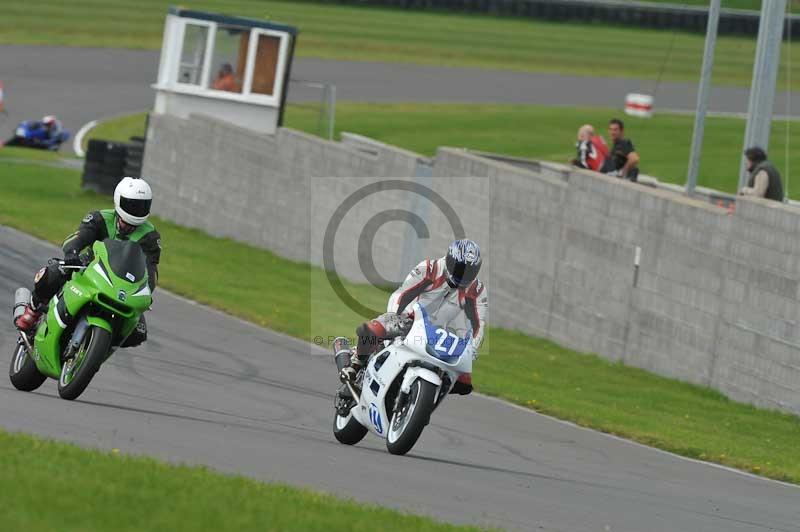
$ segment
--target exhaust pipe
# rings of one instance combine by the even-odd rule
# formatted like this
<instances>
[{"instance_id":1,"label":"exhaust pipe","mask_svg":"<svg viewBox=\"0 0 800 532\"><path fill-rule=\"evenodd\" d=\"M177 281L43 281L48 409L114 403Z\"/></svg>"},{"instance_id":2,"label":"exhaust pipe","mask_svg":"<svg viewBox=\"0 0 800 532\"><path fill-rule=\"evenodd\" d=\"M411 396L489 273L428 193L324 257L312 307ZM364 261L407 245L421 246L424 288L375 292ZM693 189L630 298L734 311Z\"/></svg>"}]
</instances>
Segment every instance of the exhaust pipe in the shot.
<instances>
[{"instance_id":1,"label":"exhaust pipe","mask_svg":"<svg viewBox=\"0 0 800 532\"><path fill-rule=\"evenodd\" d=\"M12 313L14 321L23 314L27 305L31 303L31 290L21 287L16 290L14 297L14 304Z\"/></svg>"},{"instance_id":2,"label":"exhaust pipe","mask_svg":"<svg viewBox=\"0 0 800 532\"><path fill-rule=\"evenodd\" d=\"M333 345L334 351L334 358L337 369L339 372L346 367L350 366L351 362L351 350L347 338L341 337L337 337L334 341Z\"/></svg>"},{"instance_id":3,"label":"exhaust pipe","mask_svg":"<svg viewBox=\"0 0 800 532\"><path fill-rule=\"evenodd\" d=\"M344 377L342 371L344 369L351 366L351 360L352 352L347 338L343 337L337 337L334 341L333 345L334 355L334 360L339 373L341 382L345 384L356 402L360 402L360 394L351 381Z\"/></svg>"}]
</instances>

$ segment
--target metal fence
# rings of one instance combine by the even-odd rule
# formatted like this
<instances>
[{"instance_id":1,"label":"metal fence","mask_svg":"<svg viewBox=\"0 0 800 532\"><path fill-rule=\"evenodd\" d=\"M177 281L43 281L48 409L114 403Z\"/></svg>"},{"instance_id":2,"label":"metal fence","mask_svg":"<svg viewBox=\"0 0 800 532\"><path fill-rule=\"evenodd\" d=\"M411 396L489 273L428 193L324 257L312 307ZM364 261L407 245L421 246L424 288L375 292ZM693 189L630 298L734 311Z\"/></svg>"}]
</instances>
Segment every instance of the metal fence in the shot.
<instances>
[{"instance_id":1,"label":"metal fence","mask_svg":"<svg viewBox=\"0 0 800 532\"><path fill-rule=\"evenodd\" d=\"M318 113L316 135L333 141L335 130L336 94L336 85L315 81L290 79L290 100L298 106L306 106Z\"/></svg>"},{"instance_id":2,"label":"metal fence","mask_svg":"<svg viewBox=\"0 0 800 532\"><path fill-rule=\"evenodd\" d=\"M671 4L609 0L306 0L318 3L379 6L416 10L447 11L478 13L501 16L526 17L557 21L597 22L649 28L674 29L696 32L705 32L708 14L707 8ZM759 15L758 11L722 9L719 25L719 34L756 35L758 31ZM800 17L787 17L786 27L791 23L791 31L795 33L800 29Z\"/></svg>"}]
</instances>

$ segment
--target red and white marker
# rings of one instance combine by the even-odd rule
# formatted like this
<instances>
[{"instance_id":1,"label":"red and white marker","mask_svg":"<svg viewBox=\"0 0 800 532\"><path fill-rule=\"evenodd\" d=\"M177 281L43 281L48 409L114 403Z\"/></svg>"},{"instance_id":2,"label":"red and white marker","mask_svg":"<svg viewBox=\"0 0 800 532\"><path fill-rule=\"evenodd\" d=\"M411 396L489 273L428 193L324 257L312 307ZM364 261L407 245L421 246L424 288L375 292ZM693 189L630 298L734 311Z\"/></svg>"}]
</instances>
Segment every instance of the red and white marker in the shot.
<instances>
[{"instance_id":1,"label":"red and white marker","mask_svg":"<svg viewBox=\"0 0 800 532\"><path fill-rule=\"evenodd\" d=\"M648 118L652 116L653 110L653 97L649 95L643 94L631 93L626 96L625 101L625 113L629 115Z\"/></svg>"}]
</instances>

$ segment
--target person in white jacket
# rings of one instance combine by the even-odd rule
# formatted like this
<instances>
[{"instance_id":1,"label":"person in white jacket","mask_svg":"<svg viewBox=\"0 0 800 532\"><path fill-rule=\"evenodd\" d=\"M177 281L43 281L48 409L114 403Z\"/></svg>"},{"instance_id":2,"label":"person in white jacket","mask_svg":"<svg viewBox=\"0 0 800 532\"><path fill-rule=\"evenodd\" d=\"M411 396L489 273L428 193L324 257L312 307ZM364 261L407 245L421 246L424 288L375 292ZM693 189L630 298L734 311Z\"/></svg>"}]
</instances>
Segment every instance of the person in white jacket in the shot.
<instances>
[{"instance_id":1,"label":"person in white jacket","mask_svg":"<svg viewBox=\"0 0 800 532\"><path fill-rule=\"evenodd\" d=\"M482 262L479 246L473 240L461 239L453 242L449 247L446 255L438 259L427 259L416 266L397 290L390 296L386 313L359 326L356 330L358 342L349 366L341 369L346 378L354 380L358 370L375 353L382 347L384 341L407 334L413 322L412 303L416 301L423 306L434 324L454 330L460 337L465 337L471 332L470 352L474 359L483 338L488 311L488 298L486 286L477 278ZM451 392L466 395L472 391L471 375L462 375ZM337 338L334 344L334 354L350 349L345 338Z\"/></svg>"}]
</instances>

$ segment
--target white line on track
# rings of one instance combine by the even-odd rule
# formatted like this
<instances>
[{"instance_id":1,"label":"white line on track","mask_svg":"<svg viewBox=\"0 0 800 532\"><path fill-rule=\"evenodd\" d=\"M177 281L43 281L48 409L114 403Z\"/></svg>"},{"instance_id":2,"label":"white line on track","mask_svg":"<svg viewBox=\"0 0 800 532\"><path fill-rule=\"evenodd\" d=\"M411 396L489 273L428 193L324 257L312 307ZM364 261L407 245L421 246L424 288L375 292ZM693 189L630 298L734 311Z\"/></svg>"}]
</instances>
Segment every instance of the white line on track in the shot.
<instances>
[{"instance_id":1,"label":"white line on track","mask_svg":"<svg viewBox=\"0 0 800 532\"><path fill-rule=\"evenodd\" d=\"M98 122L98 120L93 120L83 125L74 137L73 148L75 155L81 158L85 156L85 152L82 148L82 144L83 138L89 130L91 130Z\"/></svg>"},{"instance_id":2,"label":"white line on track","mask_svg":"<svg viewBox=\"0 0 800 532\"><path fill-rule=\"evenodd\" d=\"M510 407L526 412L532 415L543 417L563 425L570 426L580 430L589 431L615 440L621 442L667 455L671 456L677 459L715 468L747 477L753 479L781 485L785 487L800 489L800 485L769 478L724 465L683 456L675 453L654 447L649 446L635 441L587 427L581 426L569 421L553 417L495 397L477 393L477 395L491 401L503 404Z\"/></svg>"}]
</instances>

